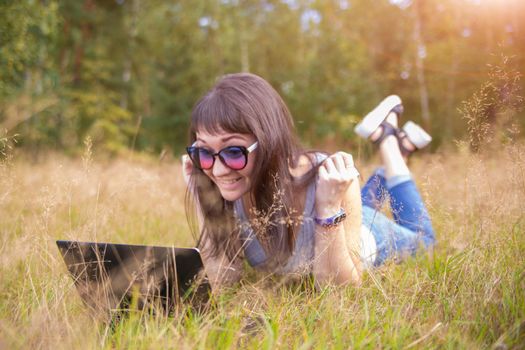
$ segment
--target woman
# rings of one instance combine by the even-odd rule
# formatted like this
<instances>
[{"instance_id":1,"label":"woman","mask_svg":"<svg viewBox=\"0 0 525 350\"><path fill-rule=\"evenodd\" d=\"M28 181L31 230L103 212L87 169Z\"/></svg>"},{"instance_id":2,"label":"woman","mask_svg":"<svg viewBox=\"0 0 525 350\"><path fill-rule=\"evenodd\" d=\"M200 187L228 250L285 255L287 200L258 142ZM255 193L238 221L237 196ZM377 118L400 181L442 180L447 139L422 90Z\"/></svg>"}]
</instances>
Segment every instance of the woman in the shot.
<instances>
[{"instance_id":1,"label":"woman","mask_svg":"<svg viewBox=\"0 0 525 350\"><path fill-rule=\"evenodd\" d=\"M357 172L350 154L341 151L331 155L305 151L298 143L290 113L280 96L265 80L252 74L240 73L225 76L194 106L191 119L189 156L183 157L183 171L188 184L187 209L195 205L200 228L199 244L207 274L213 289L239 280L244 258L255 268L285 274L303 274L311 272L318 283L357 284L361 281L362 271L368 266L380 264L390 257L414 252L421 242L429 248L435 240L428 215L412 180L401 151L406 156L425 142L413 142L415 132L397 130L397 115L402 107L398 96L387 98L358 125L355 132L377 143L384 163L384 170L377 171L363 189L361 199ZM390 193L395 222L390 221L377 210L385 199L384 193Z\"/></svg>"}]
</instances>

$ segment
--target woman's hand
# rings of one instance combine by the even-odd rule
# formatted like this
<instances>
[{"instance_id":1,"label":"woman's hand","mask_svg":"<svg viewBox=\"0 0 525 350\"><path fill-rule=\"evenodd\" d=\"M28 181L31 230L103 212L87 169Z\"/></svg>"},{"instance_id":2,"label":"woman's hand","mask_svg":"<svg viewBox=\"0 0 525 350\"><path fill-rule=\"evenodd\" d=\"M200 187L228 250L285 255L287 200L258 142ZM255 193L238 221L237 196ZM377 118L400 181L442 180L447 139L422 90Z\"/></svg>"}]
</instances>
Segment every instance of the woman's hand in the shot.
<instances>
[{"instance_id":1,"label":"woman's hand","mask_svg":"<svg viewBox=\"0 0 525 350\"><path fill-rule=\"evenodd\" d=\"M353 180L357 178L359 174L355 168L352 156L344 152L337 152L326 159L319 168L318 173L318 180L316 192L316 213L317 217L322 218L330 217L336 214L342 206L343 200L348 189Z\"/></svg>"},{"instance_id":2,"label":"woman's hand","mask_svg":"<svg viewBox=\"0 0 525 350\"><path fill-rule=\"evenodd\" d=\"M362 266L360 258L361 200L358 177L358 173L354 166L352 157L349 153L339 152L325 159L319 168L316 195L316 217L321 218L331 217L343 207L347 214L347 220L337 226L327 227L320 225L316 225L316 233L313 272L316 281L320 286L334 283L339 285L350 283L359 284L361 280Z\"/></svg>"},{"instance_id":3,"label":"woman's hand","mask_svg":"<svg viewBox=\"0 0 525 350\"><path fill-rule=\"evenodd\" d=\"M184 180L187 186L189 184L190 178L193 168L193 164L191 160L188 155L183 155L181 160L182 162L182 173Z\"/></svg>"}]
</instances>

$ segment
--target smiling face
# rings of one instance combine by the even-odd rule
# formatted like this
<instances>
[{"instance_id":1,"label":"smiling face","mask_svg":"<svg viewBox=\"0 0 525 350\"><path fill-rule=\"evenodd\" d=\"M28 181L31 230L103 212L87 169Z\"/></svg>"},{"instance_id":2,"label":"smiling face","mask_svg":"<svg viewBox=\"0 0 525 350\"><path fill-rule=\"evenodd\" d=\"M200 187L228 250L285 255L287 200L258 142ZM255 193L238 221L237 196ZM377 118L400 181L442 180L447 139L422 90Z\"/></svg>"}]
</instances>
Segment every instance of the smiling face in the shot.
<instances>
[{"instance_id":1,"label":"smiling face","mask_svg":"<svg viewBox=\"0 0 525 350\"><path fill-rule=\"evenodd\" d=\"M223 198L229 201L234 201L249 193L253 184L252 177L257 149L253 151L249 153L246 166L240 170L234 170L228 167L216 156L214 164L212 168L208 170L203 170L206 175L216 184ZM223 131L211 134L205 131L198 131L196 134L196 146L206 148L212 153L216 153L226 147L233 146L243 146L247 148L253 144L256 140L255 136L250 134L231 133Z\"/></svg>"},{"instance_id":2,"label":"smiling face","mask_svg":"<svg viewBox=\"0 0 525 350\"><path fill-rule=\"evenodd\" d=\"M195 166L192 171L189 190L197 196L197 203L204 220L201 233L210 238L212 248L215 253L225 252L232 261L237 257L240 247L239 232L234 207L230 202L241 199L246 209L253 208L265 213L273 210L276 194L280 195L278 212L275 212L275 217L283 217L294 208L295 186L289 170L290 164L294 164L302 149L298 143L291 115L284 101L270 84L260 77L247 73L237 73L222 77L194 106L191 116L188 145L206 148L208 152L214 154L229 146L242 146L247 148L257 142L257 148L248 154L246 166L240 170L234 170L227 167L215 156L212 169L200 170ZM274 252L274 260L284 261L293 247L295 227L286 225L269 225L265 233L268 238L264 240L265 249ZM199 160L201 165L210 165L209 153ZM235 157L239 155L234 152L228 154L235 167Z\"/></svg>"}]
</instances>

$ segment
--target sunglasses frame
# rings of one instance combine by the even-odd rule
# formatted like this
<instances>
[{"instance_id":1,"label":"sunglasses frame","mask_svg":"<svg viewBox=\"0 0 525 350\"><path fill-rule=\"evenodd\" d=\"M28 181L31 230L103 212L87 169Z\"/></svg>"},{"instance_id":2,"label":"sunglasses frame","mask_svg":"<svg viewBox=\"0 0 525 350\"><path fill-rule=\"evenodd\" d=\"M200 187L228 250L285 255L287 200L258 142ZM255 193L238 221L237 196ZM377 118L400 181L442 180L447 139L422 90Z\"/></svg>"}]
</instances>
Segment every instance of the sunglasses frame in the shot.
<instances>
[{"instance_id":1,"label":"sunglasses frame","mask_svg":"<svg viewBox=\"0 0 525 350\"><path fill-rule=\"evenodd\" d=\"M206 149L202 147L197 147L196 145L197 141L195 141L190 147L186 147L186 151L193 163L198 169L203 170L210 170L214 167L216 157L218 156L223 165L232 170L237 171L244 169L248 163L248 154L255 150L258 145L258 141L257 141L248 147L242 146L236 146L234 145L225 147L215 153L211 153ZM222 152L233 147L240 149L243 154L245 158L245 163L243 167L238 169L233 168L228 165L224 159L220 154ZM199 149L203 149L210 153L212 157L212 165L208 168L203 168L192 158L192 153L199 150Z\"/></svg>"}]
</instances>

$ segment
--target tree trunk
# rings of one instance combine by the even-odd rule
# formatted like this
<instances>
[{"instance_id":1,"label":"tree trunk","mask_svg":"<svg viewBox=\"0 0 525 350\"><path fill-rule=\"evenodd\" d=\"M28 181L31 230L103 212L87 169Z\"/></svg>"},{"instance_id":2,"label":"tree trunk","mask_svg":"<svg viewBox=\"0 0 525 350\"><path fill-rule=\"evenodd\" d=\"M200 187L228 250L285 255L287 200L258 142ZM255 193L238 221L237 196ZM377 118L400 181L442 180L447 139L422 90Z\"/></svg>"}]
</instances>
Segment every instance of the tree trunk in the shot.
<instances>
[{"instance_id":1,"label":"tree trunk","mask_svg":"<svg viewBox=\"0 0 525 350\"><path fill-rule=\"evenodd\" d=\"M123 83L123 90L121 96L120 103L120 107L124 109L128 109L128 104L130 85L132 70L132 60L135 49L135 43L138 32L137 24L138 22L138 16L140 4L139 0L133 0L131 4L131 19L130 24L128 29L127 27L127 44L126 55L123 67L122 79Z\"/></svg>"},{"instance_id":2,"label":"tree trunk","mask_svg":"<svg viewBox=\"0 0 525 350\"><path fill-rule=\"evenodd\" d=\"M424 127L428 129L430 128L430 116L429 105L428 90L426 85L424 69L424 60L426 47L421 33L421 14L420 7L421 1L414 1L413 11L414 19L414 31L413 33L416 46L415 60L417 77L420 98L420 102Z\"/></svg>"},{"instance_id":3,"label":"tree trunk","mask_svg":"<svg viewBox=\"0 0 525 350\"><path fill-rule=\"evenodd\" d=\"M78 84L81 80L82 63L84 55L84 47L86 46L86 42L89 38L91 34L91 25L88 21L84 21L81 26L81 42L77 43L75 51L74 66L73 83ZM95 5L93 0L85 0L83 9L87 13L92 11Z\"/></svg>"},{"instance_id":4,"label":"tree trunk","mask_svg":"<svg viewBox=\"0 0 525 350\"><path fill-rule=\"evenodd\" d=\"M459 43L461 39L462 19L462 15L461 6L454 6L454 20L453 25L454 33L451 44L452 48L451 61L451 72L448 78L446 96L445 119L453 118L445 123L441 123L441 127L444 127L444 134L443 138L448 139L454 134L455 123L454 123L456 95L457 77L459 66Z\"/></svg>"}]
</instances>

